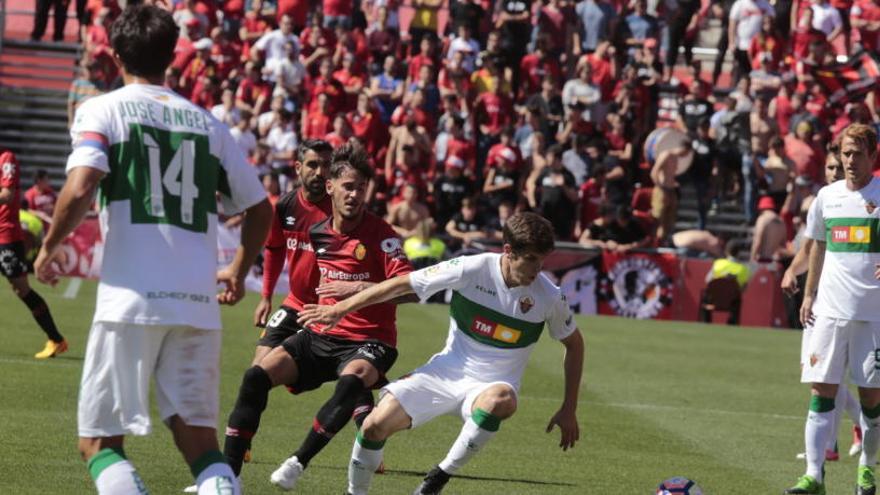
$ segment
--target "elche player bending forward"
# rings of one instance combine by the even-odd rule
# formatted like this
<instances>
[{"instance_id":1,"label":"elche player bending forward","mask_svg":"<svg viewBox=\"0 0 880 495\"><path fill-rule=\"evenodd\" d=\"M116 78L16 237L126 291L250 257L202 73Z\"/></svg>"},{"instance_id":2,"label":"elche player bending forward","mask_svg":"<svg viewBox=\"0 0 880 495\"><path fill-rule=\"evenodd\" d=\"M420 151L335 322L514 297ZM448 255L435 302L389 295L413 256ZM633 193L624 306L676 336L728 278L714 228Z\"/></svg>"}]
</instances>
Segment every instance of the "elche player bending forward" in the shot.
<instances>
[{"instance_id":1,"label":"elche player bending forward","mask_svg":"<svg viewBox=\"0 0 880 495\"><path fill-rule=\"evenodd\" d=\"M396 305L384 303L352 313L331 330L316 325L287 338L245 373L238 400L229 420L229 427L251 438L255 434L271 388L285 384L296 393L310 391L329 381L337 381L333 395L320 409L301 447L271 475L270 481L284 489L292 489L308 463L308 458L299 459L301 455L312 456L330 441L349 421L361 396L383 378L396 359ZM373 173L362 149L348 144L334 151L326 186L333 205L332 217L313 226L306 240L315 252L322 286L331 287L333 281L357 281L375 283L411 271L411 267L402 252L400 239L388 224L365 209L366 186ZM320 296L320 302L336 303L343 295L327 289Z\"/></svg>"},{"instance_id":2,"label":"elche player bending forward","mask_svg":"<svg viewBox=\"0 0 880 495\"><path fill-rule=\"evenodd\" d=\"M553 230L549 221L533 213L521 213L510 217L503 229L503 254L490 253L457 258L386 281L332 306L306 305L299 318L302 325L333 324L353 311L414 293L423 301L440 290L451 289L450 326L446 347L414 372L384 387L380 402L367 418L355 441L349 468L349 494L366 494L375 468L381 461L385 440L397 431L418 426L442 414L453 414L463 418L464 426L444 460L430 471L415 494L439 494L446 482L498 431L501 421L514 415L521 377L529 357L546 324L552 337L561 341L566 349L564 362L565 390L563 404L550 420L547 431L557 424L563 433L560 446L565 450L574 445L579 436L576 411L583 361L583 342L568 305L559 288L540 272L544 260L553 248Z\"/></svg>"},{"instance_id":3,"label":"elche player bending forward","mask_svg":"<svg viewBox=\"0 0 880 495\"><path fill-rule=\"evenodd\" d=\"M363 290L370 282L331 282L319 286L320 273L308 233L309 228L329 217L332 210L331 200L327 193L326 181L329 174L332 146L324 140L306 140L299 145L294 166L302 186L280 197L274 206L275 210L271 229L264 251L262 296L255 311L254 320L256 327L265 327L255 350L252 366L256 365L274 348L301 329L296 320L304 304L317 302L319 294L326 293L340 297ZM224 453L235 474L239 475L250 448L253 431L238 428L239 417L233 413L229 418L224 449ZM278 310L271 313L273 292L284 265L286 256L289 273L289 292ZM364 390L356 405L355 423L359 426L372 408L373 398L371 390ZM301 463L305 466L320 450L322 443L311 443L296 452ZM243 381L241 393L245 393L247 380ZM191 486L184 491L193 492L196 486Z\"/></svg>"}]
</instances>

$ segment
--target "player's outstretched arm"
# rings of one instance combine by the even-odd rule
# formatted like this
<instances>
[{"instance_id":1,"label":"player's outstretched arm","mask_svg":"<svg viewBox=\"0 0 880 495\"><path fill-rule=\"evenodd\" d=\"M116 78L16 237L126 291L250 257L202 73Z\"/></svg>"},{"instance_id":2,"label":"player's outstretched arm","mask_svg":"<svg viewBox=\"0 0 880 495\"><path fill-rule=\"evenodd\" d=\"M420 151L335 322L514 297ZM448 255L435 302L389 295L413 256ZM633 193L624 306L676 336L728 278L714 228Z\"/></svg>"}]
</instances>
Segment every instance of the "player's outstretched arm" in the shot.
<instances>
[{"instance_id":1,"label":"player's outstretched arm","mask_svg":"<svg viewBox=\"0 0 880 495\"><path fill-rule=\"evenodd\" d=\"M305 328L315 324L322 324L332 328L344 315L367 306L381 303L409 295L414 293L410 280L409 273L388 279L331 306L307 304L299 314L298 323Z\"/></svg>"},{"instance_id":2,"label":"player's outstretched arm","mask_svg":"<svg viewBox=\"0 0 880 495\"><path fill-rule=\"evenodd\" d=\"M58 274L52 266L59 254L58 250L63 240L77 227L91 207L97 188L105 173L99 169L87 166L80 166L70 170L66 181L59 195L53 215L52 222L34 264L35 273L38 279L42 282L54 285L57 281Z\"/></svg>"},{"instance_id":3,"label":"player's outstretched arm","mask_svg":"<svg viewBox=\"0 0 880 495\"><path fill-rule=\"evenodd\" d=\"M573 333L561 341L565 347L564 368L565 383L563 404L551 419L546 428L547 433L551 432L555 424L560 427L561 432L560 447L564 450L572 448L579 439L579 429L576 414L584 357L584 343L580 331L576 329Z\"/></svg>"},{"instance_id":4,"label":"player's outstretched arm","mask_svg":"<svg viewBox=\"0 0 880 495\"><path fill-rule=\"evenodd\" d=\"M244 296L244 280L248 271L253 264L267 236L272 216L272 207L266 198L246 209L241 231L241 240L232 263L218 272L217 276L218 282L226 285L225 289L218 294L218 303L232 305L236 303Z\"/></svg>"}]
</instances>

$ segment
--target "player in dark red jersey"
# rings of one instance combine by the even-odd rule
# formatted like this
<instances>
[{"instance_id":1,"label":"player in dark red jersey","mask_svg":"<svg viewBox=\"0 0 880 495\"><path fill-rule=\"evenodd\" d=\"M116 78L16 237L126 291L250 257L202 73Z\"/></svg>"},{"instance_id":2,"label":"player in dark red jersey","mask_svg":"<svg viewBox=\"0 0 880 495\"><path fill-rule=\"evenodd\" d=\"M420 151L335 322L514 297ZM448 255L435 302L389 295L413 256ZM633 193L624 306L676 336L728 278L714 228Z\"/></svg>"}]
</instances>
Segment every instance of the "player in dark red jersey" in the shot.
<instances>
[{"instance_id":1,"label":"player in dark red jersey","mask_svg":"<svg viewBox=\"0 0 880 495\"><path fill-rule=\"evenodd\" d=\"M312 390L329 381L337 381L334 393L318 412L311 428L299 449L272 474L271 482L285 489L291 489L309 462L351 418L360 397L380 381L396 359L395 306L391 304L351 314L334 329L312 328L296 333L270 352L246 372L235 408L230 416L228 428L251 438L256 431L271 388L285 384L297 393ZM320 271L319 300L328 303L350 296L352 284L358 290L396 275L411 272L411 267L402 252L400 239L391 227L380 218L366 211L366 187L373 173L363 149L347 144L334 152L326 187L333 206L332 218L318 223L310 230L309 241L315 253Z\"/></svg>"},{"instance_id":2,"label":"player in dark red jersey","mask_svg":"<svg viewBox=\"0 0 880 495\"><path fill-rule=\"evenodd\" d=\"M300 187L280 197L275 205L275 214L264 252L262 297L255 311L254 320L255 325L264 329L256 348L252 365L258 364L264 356L301 328L296 322L298 315L304 304L318 300L319 271L317 267L314 252L308 238L308 229L313 225L329 217L332 207L326 188L326 182L329 172L332 147L325 140L306 140L299 145L295 168L301 183ZM230 416L226 434L224 453L235 474L239 476L243 461L249 456L252 432L237 427L236 408ZM289 293L278 310L272 313L272 296L286 259L289 272ZM360 423L371 410L373 403L372 391L367 390L358 401L359 413L356 418ZM359 288L353 283L343 287L337 285L336 290L352 294ZM240 391L239 402L247 390L245 380Z\"/></svg>"},{"instance_id":3,"label":"player in dark red jersey","mask_svg":"<svg viewBox=\"0 0 880 495\"><path fill-rule=\"evenodd\" d=\"M42 359L53 357L67 350L68 344L58 331L47 305L41 296L28 285L28 268L26 262L22 231L19 218L20 198L20 167L16 157L11 151L0 148L0 272L9 280L14 292L30 310L35 320L49 338L43 350L35 354L35 358Z\"/></svg>"}]
</instances>

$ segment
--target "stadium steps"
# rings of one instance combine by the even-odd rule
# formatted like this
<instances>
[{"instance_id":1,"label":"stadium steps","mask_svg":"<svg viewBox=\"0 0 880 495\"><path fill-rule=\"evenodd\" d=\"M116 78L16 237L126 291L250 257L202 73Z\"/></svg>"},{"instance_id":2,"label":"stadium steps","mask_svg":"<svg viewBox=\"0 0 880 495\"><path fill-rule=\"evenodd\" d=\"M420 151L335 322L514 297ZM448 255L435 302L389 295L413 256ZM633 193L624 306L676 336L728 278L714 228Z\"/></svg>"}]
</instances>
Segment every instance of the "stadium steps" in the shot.
<instances>
[{"instance_id":1,"label":"stadium steps","mask_svg":"<svg viewBox=\"0 0 880 495\"><path fill-rule=\"evenodd\" d=\"M22 167L23 187L29 187L33 173L38 169L48 170L53 185L59 187L64 181L64 169L70 149L70 139L67 124L66 101L66 92L42 88L0 86L0 146L12 150L18 158ZM46 79L41 78L33 85L40 84Z\"/></svg>"},{"instance_id":2,"label":"stadium steps","mask_svg":"<svg viewBox=\"0 0 880 495\"><path fill-rule=\"evenodd\" d=\"M73 43L38 42L27 40L3 38L0 54L0 86L21 87L32 87L59 90L63 91L68 89L77 72L77 65L81 55L81 49L80 45Z\"/></svg>"},{"instance_id":3,"label":"stadium steps","mask_svg":"<svg viewBox=\"0 0 880 495\"><path fill-rule=\"evenodd\" d=\"M0 53L0 146L13 150L22 165L23 187L29 187L33 173L38 169L46 169L54 186L59 187L64 181L64 168L70 149L70 139L67 121L67 93L71 83L77 74L78 62L83 52L79 43L64 42L30 41L21 31L30 26L32 12L25 10L22 3L8 13L20 16L8 19L10 23L3 35ZM68 21L68 27L75 23Z\"/></svg>"}]
</instances>

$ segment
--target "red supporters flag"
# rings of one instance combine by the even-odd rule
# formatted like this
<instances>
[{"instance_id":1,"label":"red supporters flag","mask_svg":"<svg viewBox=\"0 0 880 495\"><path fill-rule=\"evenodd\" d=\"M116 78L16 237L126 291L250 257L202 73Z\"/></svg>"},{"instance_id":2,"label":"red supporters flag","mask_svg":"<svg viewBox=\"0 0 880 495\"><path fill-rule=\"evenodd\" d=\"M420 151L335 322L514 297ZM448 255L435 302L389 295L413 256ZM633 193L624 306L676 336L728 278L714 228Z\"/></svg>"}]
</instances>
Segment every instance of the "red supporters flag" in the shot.
<instances>
[{"instance_id":1,"label":"red supporters flag","mask_svg":"<svg viewBox=\"0 0 880 495\"><path fill-rule=\"evenodd\" d=\"M598 294L598 309L600 314L621 316L640 319L672 319L671 307L673 302L674 282L679 276L679 258L673 253L621 253L606 251L603 254L603 266L604 276L600 282Z\"/></svg>"},{"instance_id":2,"label":"red supporters flag","mask_svg":"<svg viewBox=\"0 0 880 495\"><path fill-rule=\"evenodd\" d=\"M810 71L816 80L824 89L829 98L829 104L845 103L858 98L874 89L880 82L880 63L878 63L878 55L865 51L860 51L855 54L845 63L839 63L823 66L810 66Z\"/></svg>"}]
</instances>

